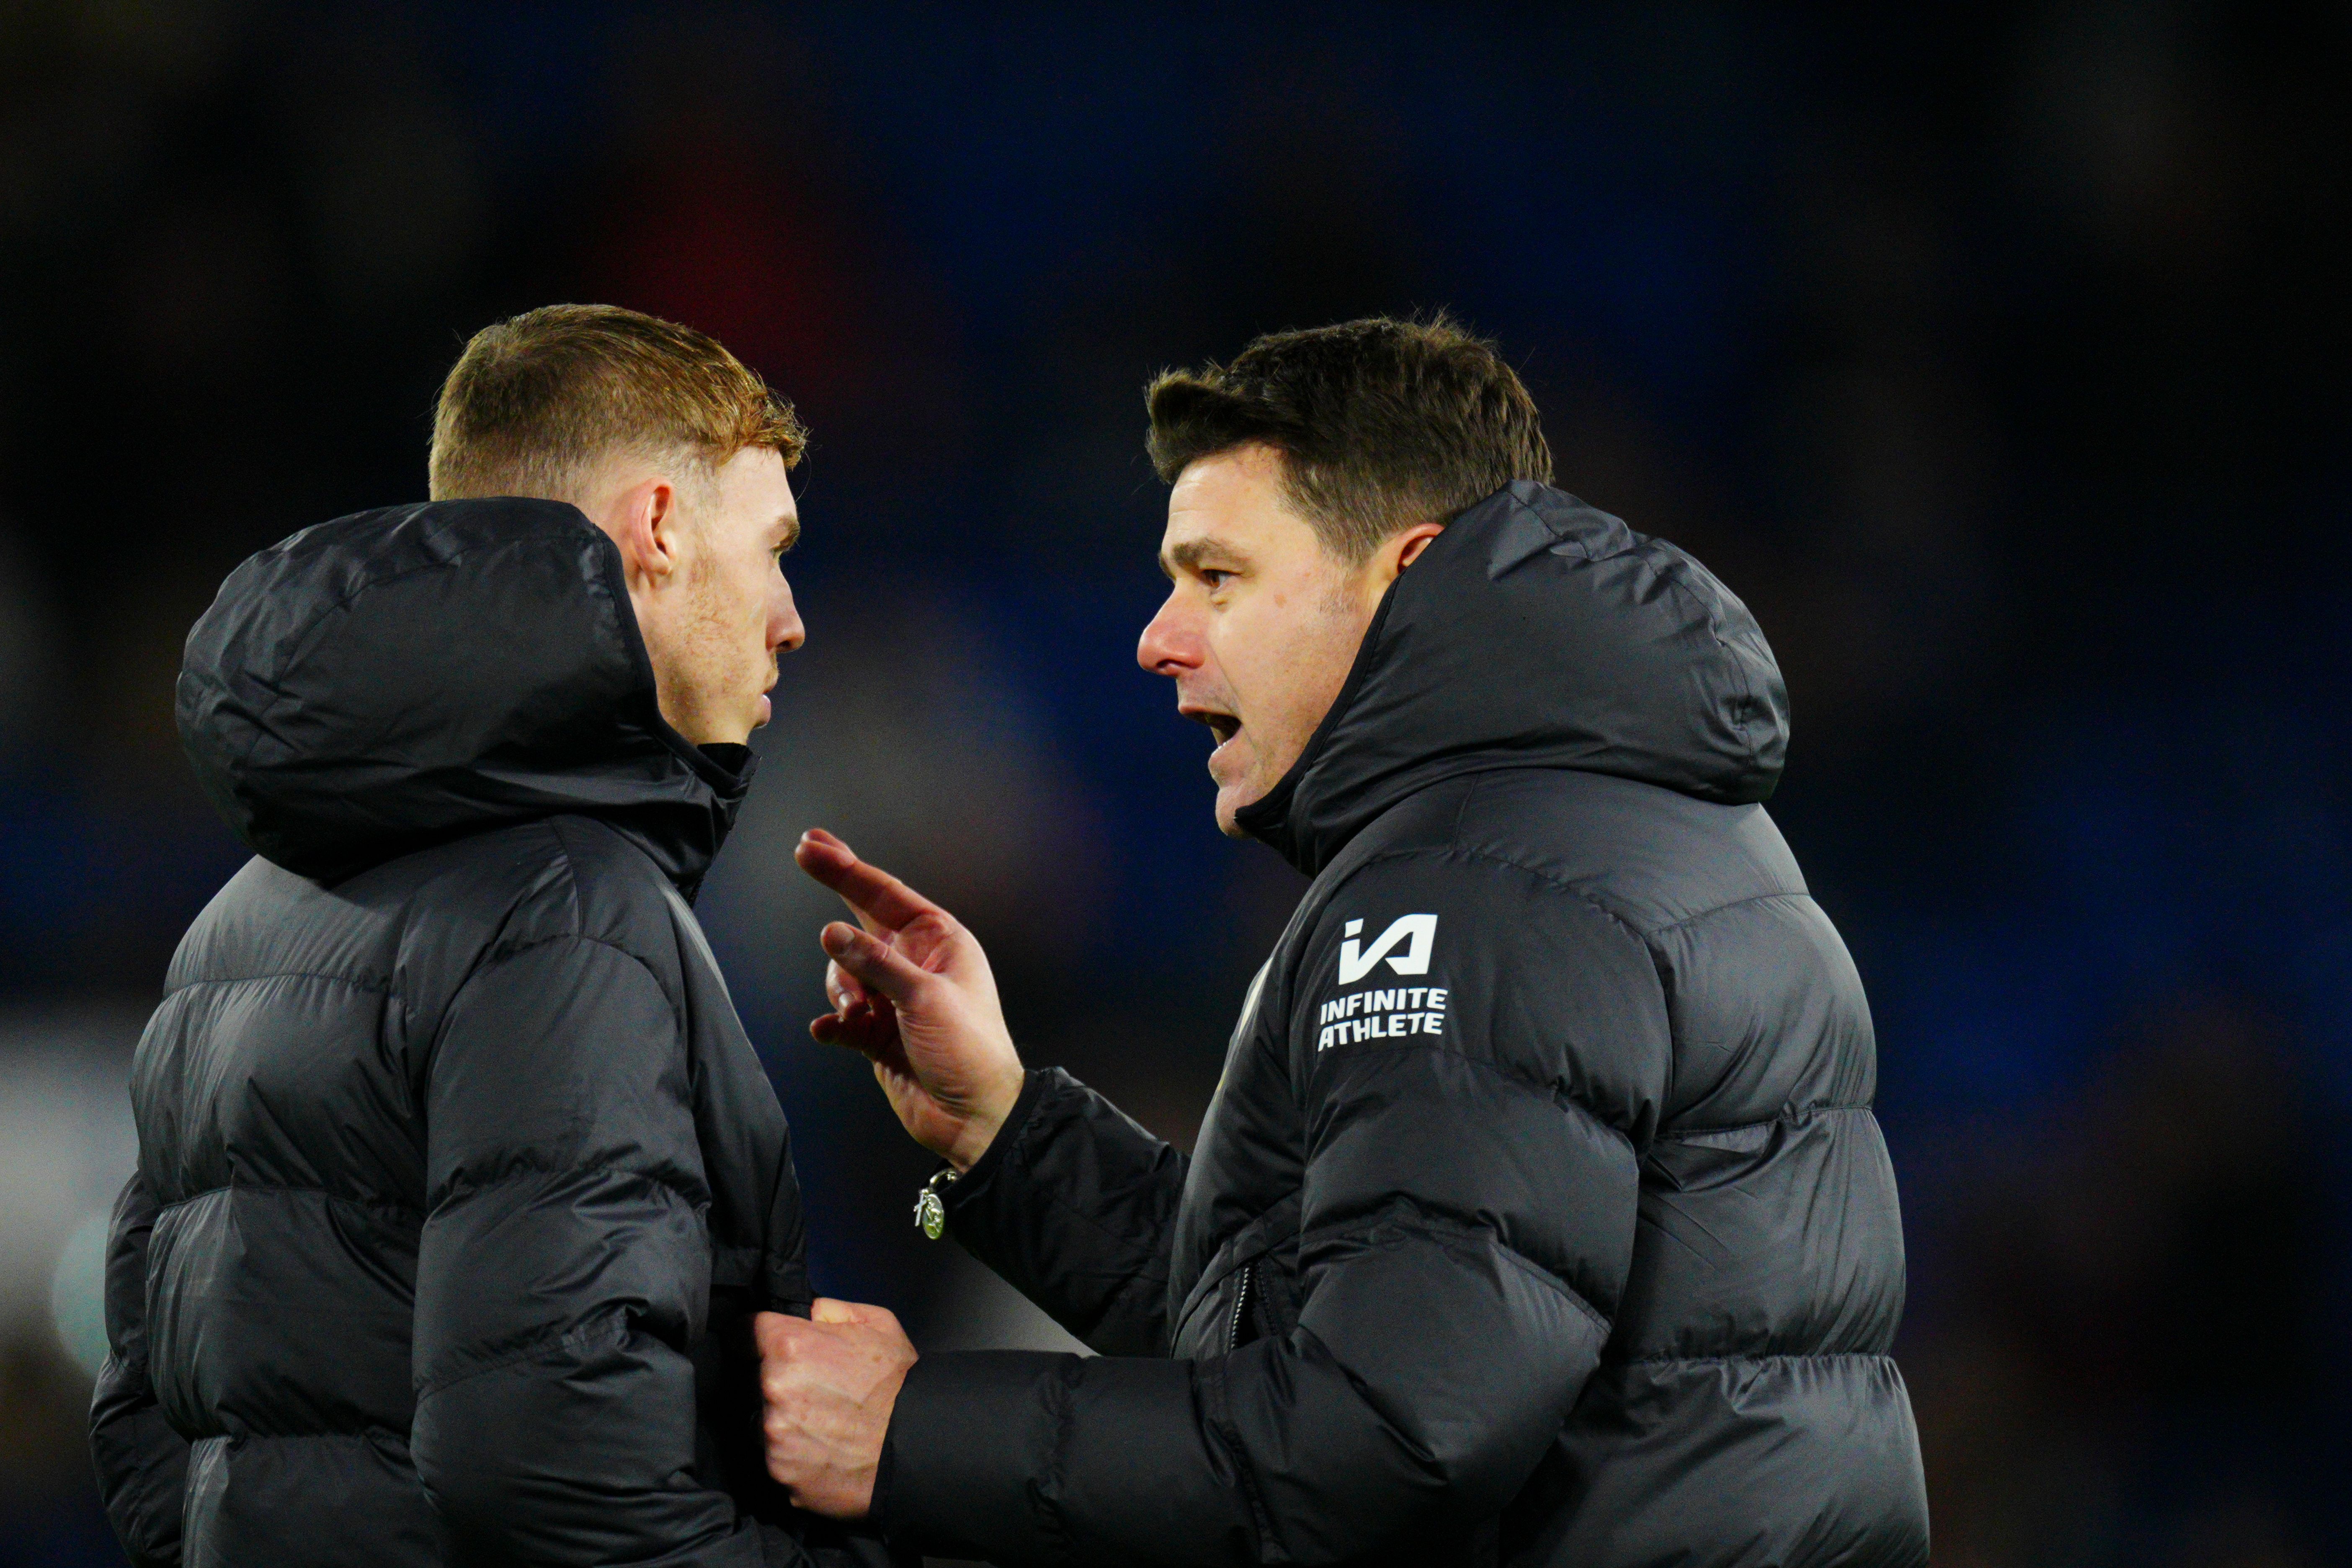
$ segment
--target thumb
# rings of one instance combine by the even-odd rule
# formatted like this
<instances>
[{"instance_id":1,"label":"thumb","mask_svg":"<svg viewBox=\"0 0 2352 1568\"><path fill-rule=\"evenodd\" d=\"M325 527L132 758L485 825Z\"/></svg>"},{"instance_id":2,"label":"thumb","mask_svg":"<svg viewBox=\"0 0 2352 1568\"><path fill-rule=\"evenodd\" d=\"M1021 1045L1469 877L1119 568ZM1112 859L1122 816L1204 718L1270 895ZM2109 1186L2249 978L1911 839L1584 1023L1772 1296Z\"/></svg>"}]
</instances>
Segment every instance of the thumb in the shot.
<instances>
[{"instance_id":1,"label":"thumb","mask_svg":"<svg viewBox=\"0 0 2352 1568\"><path fill-rule=\"evenodd\" d=\"M836 964L864 985L902 1007L935 977L872 936L845 922L835 921L824 926L820 938L824 949Z\"/></svg>"},{"instance_id":2,"label":"thumb","mask_svg":"<svg viewBox=\"0 0 2352 1568\"><path fill-rule=\"evenodd\" d=\"M813 1304L811 1321L817 1323L856 1324L869 1326L897 1326L896 1315L882 1307L819 1297Z\"/></svg>"}]
</instances>

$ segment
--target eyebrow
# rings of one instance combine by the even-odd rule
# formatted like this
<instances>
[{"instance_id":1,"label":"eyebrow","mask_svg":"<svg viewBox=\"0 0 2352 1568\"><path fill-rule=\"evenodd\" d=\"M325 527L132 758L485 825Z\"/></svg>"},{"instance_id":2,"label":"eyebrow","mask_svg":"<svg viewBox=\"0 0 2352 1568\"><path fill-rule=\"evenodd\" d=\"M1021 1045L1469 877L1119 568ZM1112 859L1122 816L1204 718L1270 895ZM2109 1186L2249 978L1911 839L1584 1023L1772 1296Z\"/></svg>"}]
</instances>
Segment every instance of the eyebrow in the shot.
<instances>
[{"instance_id":1,"label":"eyebrow","mask_svg":"<svg viewBox=\"0 0 2352 1568\"><path fill-rule=\"evenodd\" d=\"M800 521L796 514L789 515L780 514L777 521L785 526L781 543L781 549L787 552L794 548L800 540L802 531Z\"/></svg>"},{"instance_id":2,"label":"eyebrow","mask_svg":"<svg viewBox=\"0 0 2352 1568\"><path fill-rule=\"evenodd\" d=\"M1194 539L1182 542L1163 553L1159 562L1162 574L1173 580L1177 570L1198 571L1206 559L1220 556L1237 561L1241 559L1236 552L1216 541L1204 539Z\"/></svg>"}]
</instances>

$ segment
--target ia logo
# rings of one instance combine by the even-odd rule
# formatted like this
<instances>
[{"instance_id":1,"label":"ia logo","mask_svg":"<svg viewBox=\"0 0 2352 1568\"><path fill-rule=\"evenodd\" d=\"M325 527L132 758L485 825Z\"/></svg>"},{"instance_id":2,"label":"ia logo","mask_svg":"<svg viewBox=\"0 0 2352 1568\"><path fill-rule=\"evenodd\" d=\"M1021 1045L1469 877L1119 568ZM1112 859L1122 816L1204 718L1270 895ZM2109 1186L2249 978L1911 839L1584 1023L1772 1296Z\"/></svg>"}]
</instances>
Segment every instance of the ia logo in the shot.
<instances>
[{"instance_id":1,"label":"ia logo","mask_svg":"<svg viewBox=\"0 0 2352 1568\"><path fill-rule=\"evenodd\" d=\"M1364 923L1360 919L1348 921L1344 928L1346 938L1341 946L1338 983L1344 986L1361 979L1384 959L1396 974L1413 975L1427 973L1438 918L1434 913L1416 913L1401 917L1387 928L1367 952L1360 952L1358 938ZM1391 955L1401 942L1408 944L1404 952Z\"/></svg>"}]
</instances>

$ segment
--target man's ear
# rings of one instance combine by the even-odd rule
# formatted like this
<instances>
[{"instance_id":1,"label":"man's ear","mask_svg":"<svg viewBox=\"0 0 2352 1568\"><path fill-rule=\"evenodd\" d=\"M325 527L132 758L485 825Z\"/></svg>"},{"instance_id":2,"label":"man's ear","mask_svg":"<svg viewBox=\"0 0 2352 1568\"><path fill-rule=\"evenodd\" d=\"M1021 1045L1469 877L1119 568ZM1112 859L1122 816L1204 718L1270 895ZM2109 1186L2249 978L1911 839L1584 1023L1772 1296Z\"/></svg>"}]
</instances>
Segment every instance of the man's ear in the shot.
<instances>
[{"instance_id":1,"label":"man's ear","mask_svg":"<svg viewBox=\"0 0 2352 1568\"><path fill-rule=\"evenodd\" d=\"M1433 540L1444 531L1444 525L1436 521L1417 525L1395 536L1382 547L1384 570L1382 574L1383 582L1391 580L1412 563Z\"/></svg>"},{"instance_id":2,"label":"man's ear","mask_svg":"<svg viewBox=\"0 0 2352 1568\"><path fill-rule=\"evenodd\" d=\"M677 569L679 560L679 532L683 522L676 485L656 476L643 480L623 492L612 504L609 527L633 578L639 574L653 582L667 580Z\"/></svg>"}]
</instances>

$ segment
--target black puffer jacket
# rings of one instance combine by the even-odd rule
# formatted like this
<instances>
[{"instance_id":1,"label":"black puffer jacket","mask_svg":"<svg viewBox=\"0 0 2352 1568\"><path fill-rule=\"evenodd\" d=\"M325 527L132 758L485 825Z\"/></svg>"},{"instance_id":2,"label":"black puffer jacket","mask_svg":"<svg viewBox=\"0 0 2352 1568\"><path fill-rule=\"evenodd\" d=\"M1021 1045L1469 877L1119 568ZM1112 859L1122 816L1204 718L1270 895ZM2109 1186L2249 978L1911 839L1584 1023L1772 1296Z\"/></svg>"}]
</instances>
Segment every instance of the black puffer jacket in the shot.
<instances>
[{"instance_id":1,"label":"black puffer jacket","mask_svg":"<svg viewBox=\"0 0 2352 1568\"><path fill-rule=\"evenodd\" d=\"M1006 1131L945 1200L956 1237L1104 1355L933 1355L915 1366L893 1417L882 1513L895 1536L1005 1563L1234 1563L1370 1561L1575 1565L1924 1563L1927 1509L1908 1397L1888 1352L1903 1302L1903 1249L1893 1173L1873 1115L1874 1037L1857 973L1763 809L1785 748L1786 702L1772 656L1746 608L1686 556L1553 489L1518 483L1460 517L1391 590L1332 712L1289 777L1244 823L1316 879L1249 995L1191 1163L1060 1072L1035 1072Z\"/></svg>"},{"instance_id":2,"label":"black puffer jacket","mask_svg":"<svg viewBox=\"0 0 2352 1568\"><path fill-rule=\"evenodd\" d=\"M686 900L724 837L748 784L748 753L703 754L663 723L614 546L570 506L491 500L373 511L310 529L241 565L190 636L177 711L199 777L257 858L216 896L183 941L132 1068L141 1163L118 1207L107 1281L110 1355L95 1396L92 1439L111 1520L139 1564L773 1563L804 1562L801 1526L761 1470L751 1311L808 1310L803 1223L783 1120Z\"/></svg>"}]
</instances>

